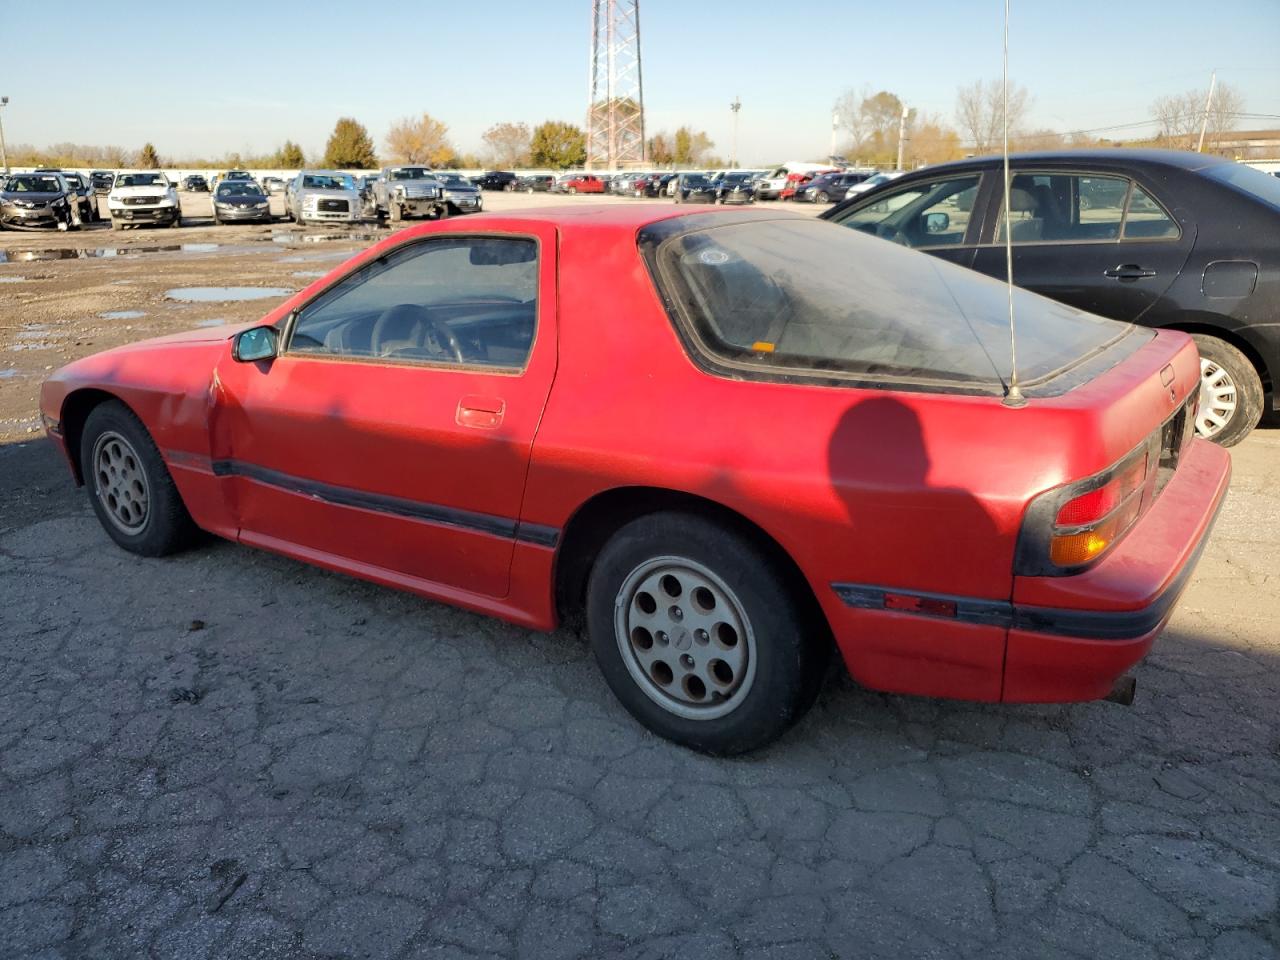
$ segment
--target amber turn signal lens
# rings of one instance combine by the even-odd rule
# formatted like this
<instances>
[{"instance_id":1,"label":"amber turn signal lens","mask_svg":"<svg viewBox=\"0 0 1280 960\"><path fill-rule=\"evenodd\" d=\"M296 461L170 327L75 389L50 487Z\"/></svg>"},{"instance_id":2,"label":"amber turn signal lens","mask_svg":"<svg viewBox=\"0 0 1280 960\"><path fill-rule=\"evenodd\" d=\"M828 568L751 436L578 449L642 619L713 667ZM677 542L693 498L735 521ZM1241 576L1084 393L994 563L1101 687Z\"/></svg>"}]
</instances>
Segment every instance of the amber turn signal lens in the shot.
<instances>
[{"instance_id":1,"label":"amber turn signal lens","mask_svg":"<svg viewBox=\"0 0 1280 960\"><path fill-rule=\"evenodd\" d=\"M1050 556L1052 562L1061 567L1071 567L1089 562L1105 551L1118 536L1126 531L1136 521L1140 505L1140 498L1134 497L1112 515L1089 530L1069 535L1054 536L1051 541Z\"/></svg>"}]
</instances>

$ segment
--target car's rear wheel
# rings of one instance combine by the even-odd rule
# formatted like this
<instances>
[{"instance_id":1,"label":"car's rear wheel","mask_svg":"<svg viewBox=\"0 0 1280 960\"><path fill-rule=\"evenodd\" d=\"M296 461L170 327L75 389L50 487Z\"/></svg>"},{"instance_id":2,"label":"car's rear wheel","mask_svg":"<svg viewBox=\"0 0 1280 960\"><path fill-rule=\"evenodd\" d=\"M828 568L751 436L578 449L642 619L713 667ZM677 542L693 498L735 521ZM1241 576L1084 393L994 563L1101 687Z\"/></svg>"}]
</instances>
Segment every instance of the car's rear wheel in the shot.
<instances>
[{"instance_id":1,"label":"car's rear wheel","mask_svg":"<svg viewBox=\"0 0 1280 960\"><path fill-rule=\"evenodd\" d=\"M1261 417L1264 395L1262 384L1256 369L1244 354L1231 344L1209 334L1193 334L1201 359L1201 378L1196 430L1199 435L1226 447L1236 445L1256 427Z\"/></svg>"},{"instance_id":2,"label":"car's rear wheel","mask_svg":"<svg viewBox=\"0 0 1280 960\"><path fill-rule=\"evenodd\" d=\"M747 536L692 514L660 513L639 518L621 528L602 549L591 571L587 596L587 624L595 656L609 686L632 715L659 735L695 749L718 754L738 754L775 740L809 708L820 686L830 647L823 632L815 627L784 573Z\"/></svg>"},{"instance_id":3,"label":"car's rear wheel","mask_svg":"<svg viewBox=\"0 0 1280 960\"><path fill-rule=\"evenodd\" d=\"M185 507L169 472L148 432L132 411L118 401L109 401L94 408L88 416L81 435L80 462L92 506L101 524L114 541L126 550L144 556L161 556L189 546L198 531Z\"/></svg>"},{"instance_id":4,"label":"car's rear wheel","mask_svg":"<svg viewBox=\"0 0 1280 960\"><path fill-rule=\"evenodd\" d=\"M815 201L819 203L825 203L829 202L829 195L824 191L819 191L815 196Z\"/></svg>"}]
</instances>

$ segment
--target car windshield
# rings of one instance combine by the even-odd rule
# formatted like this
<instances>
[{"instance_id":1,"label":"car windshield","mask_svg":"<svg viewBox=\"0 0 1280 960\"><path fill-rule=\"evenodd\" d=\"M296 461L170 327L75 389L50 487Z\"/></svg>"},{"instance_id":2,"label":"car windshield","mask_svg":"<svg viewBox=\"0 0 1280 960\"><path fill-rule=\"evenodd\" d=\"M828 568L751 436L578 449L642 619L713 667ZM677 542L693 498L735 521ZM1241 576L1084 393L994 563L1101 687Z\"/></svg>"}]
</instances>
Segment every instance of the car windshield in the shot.
<instances>
[{"instance_id":1,"label":"car windshield","mask_svg":"<svg viewBox=\"0 0 1280 960\"><path fill-rule=\"evenodd\" d=\"M216 194L219 197L250 197L262 199L264 194L254 185L241 182L223 182L218 186Z\"/></svg>"},{"instance_id":2,"label":"car windshield","mask_svg":"<svg viewBox=\"0 0 1280 960\"><path fill-rule=\"evenodd\" d=\"M390 171L389 180L407 180L428 179L432 178L431 172L428 168L412 167L407 168L400 168Z\"/></svg>"},{"instance_id":3,"label":"car windshield","mask_svg":"<svg viewBox=\"0 0 1280 960\"><path fill-rule=\"evenodd\" d=\"M236 171L232 171L227 174L225 178L227 180L238 180L242 181L247 180L251 180L252 176L248 172Z\"/></svg>"},{"instance_id":4,"label":"car windshield","mask_svg":"<svg viewBox=\"0 0 1280 960\"><path fill-rule=\"evenodd\" d=\"M704 175L698 174L686 175L683 177L683 181L686 185L693 186L702 186L708 183L707 179Z\"/></svg>"},{"instance_id":5,"label":"car windshield","mask_svg":"<svg viewBox=\"0 0 1280 960\"><path fill-rule=\"evenodd\" d=\"M354 190L352 178L347 175L304 175L302 184L303 188L342 190Z\"/></svg>"},{"instance_id":6,"label":"car windshield","mask_svg":"<svg viewBox=\"0 0 1280 960\"><path fill-rule=\"evenodd\" d=\"M671 237L657 248L657 272L698 347L736 370L756 369L785 374L805 373L838 378L870 378L908 383L959 383L998 395L1009 369L1009 331L1005 284L921 253L824 222L773 220L720 225ZM1132 325L1106 320L1017 289L1019 374L1027 385L1052 377L1132 330Z\"/></svg>"},{"instance_id":7,"label":"car windshield","mask_svg":"<svg viewBox=\"0 0 1280 960\"><path fill-rule=\"evenodd\" d=\"M63 190L58 177L53 176L19 175L10 178L4 189L11 192L59 193Z\"/></svg>"},{"instance_id":8,"label":"car windshield","mask_svg":"<svg viewBox=\"0 0 1280 960\"><path fill-rule=\"evenodd\" d=\"M1203 171L1206 176L1255 198L1280 211L1280 179L1241 163L1223 163L1208 168Z\"/></svg>"},{"instance_id":9,"label":"car windshield","mask_svg":"<svg viewBox=\"0 0 1280 960\"><path fill-rule=\"evenodd\" d=\"M441 181L450 186L471 186L470 181L459 174L453 173L438 174L438 177Z\"/></svg>"},{"instance_id":10,"label":"car windshield","mask_svg":"<svg viewBox=\"0 0 1280 960\"><path fill-rule=\"evenodd\" d=\"M747 173L729 173L725 175L723 179L728 182L745 182L750 180L752 175Z\"/></svg>"},{"instance_id":11,"label":"car windshield","mask_svg":"<svg viewBox=\"0 0 1280 960\"><path fill-rule=\"evenodd\" d=\"M116 177L115 187L124 187L150 186L154 185L167 186L167 182L162 174L152 173L137 173L135 174L122 174Z\"/></svg>"}]
</instances>

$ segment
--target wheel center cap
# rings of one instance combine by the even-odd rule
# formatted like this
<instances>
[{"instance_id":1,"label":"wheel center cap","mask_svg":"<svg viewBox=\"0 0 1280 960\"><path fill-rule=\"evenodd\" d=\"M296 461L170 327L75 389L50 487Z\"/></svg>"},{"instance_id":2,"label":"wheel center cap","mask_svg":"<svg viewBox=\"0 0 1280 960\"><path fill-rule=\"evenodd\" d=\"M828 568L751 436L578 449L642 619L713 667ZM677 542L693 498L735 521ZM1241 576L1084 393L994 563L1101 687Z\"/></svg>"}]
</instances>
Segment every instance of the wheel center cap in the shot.
<instances>
[{"instance_id":1,"label":"wheel center cap","mask_svg":"<svg viewBox=\"0 0 1280 960\"><path fill-rule=\"evenodd\" d=\"M687 650L691 646L692 640L690 632L688 629L681 627L673 634L673 642L676 648L680 650Z\"/></svg>"}]
</instances>

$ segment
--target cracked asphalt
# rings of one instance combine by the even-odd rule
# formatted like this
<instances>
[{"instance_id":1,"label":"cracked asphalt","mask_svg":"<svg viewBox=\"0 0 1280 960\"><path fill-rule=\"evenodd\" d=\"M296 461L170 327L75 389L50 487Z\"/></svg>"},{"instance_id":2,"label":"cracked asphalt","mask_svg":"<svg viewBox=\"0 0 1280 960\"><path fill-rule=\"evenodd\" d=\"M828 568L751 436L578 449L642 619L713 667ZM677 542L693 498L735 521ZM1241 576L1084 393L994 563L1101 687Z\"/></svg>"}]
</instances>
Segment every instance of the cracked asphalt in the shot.
<instances>
[{"instance_id":1,"label":"cracked asphalt","mask_svg":"<svg viewBox=\"0 0 1280 960\"><path fill-rule=\"evenodd\" d=\"M1260 431L1235 452L1235 487L1194 581L1169 629L1140 670L1136 705L988 706L866 693L835 669L814 712L776 747L732 762L695 755L648 735L613 702L579 636L537 634L220 541L159 562L130 556L111 545L44 442L0 446L0 958L53 958L814 957L1275 957L1280 947L1280 743L1276 572L1280 525L1280 431Z\"/></svg>"}]
</instances>

